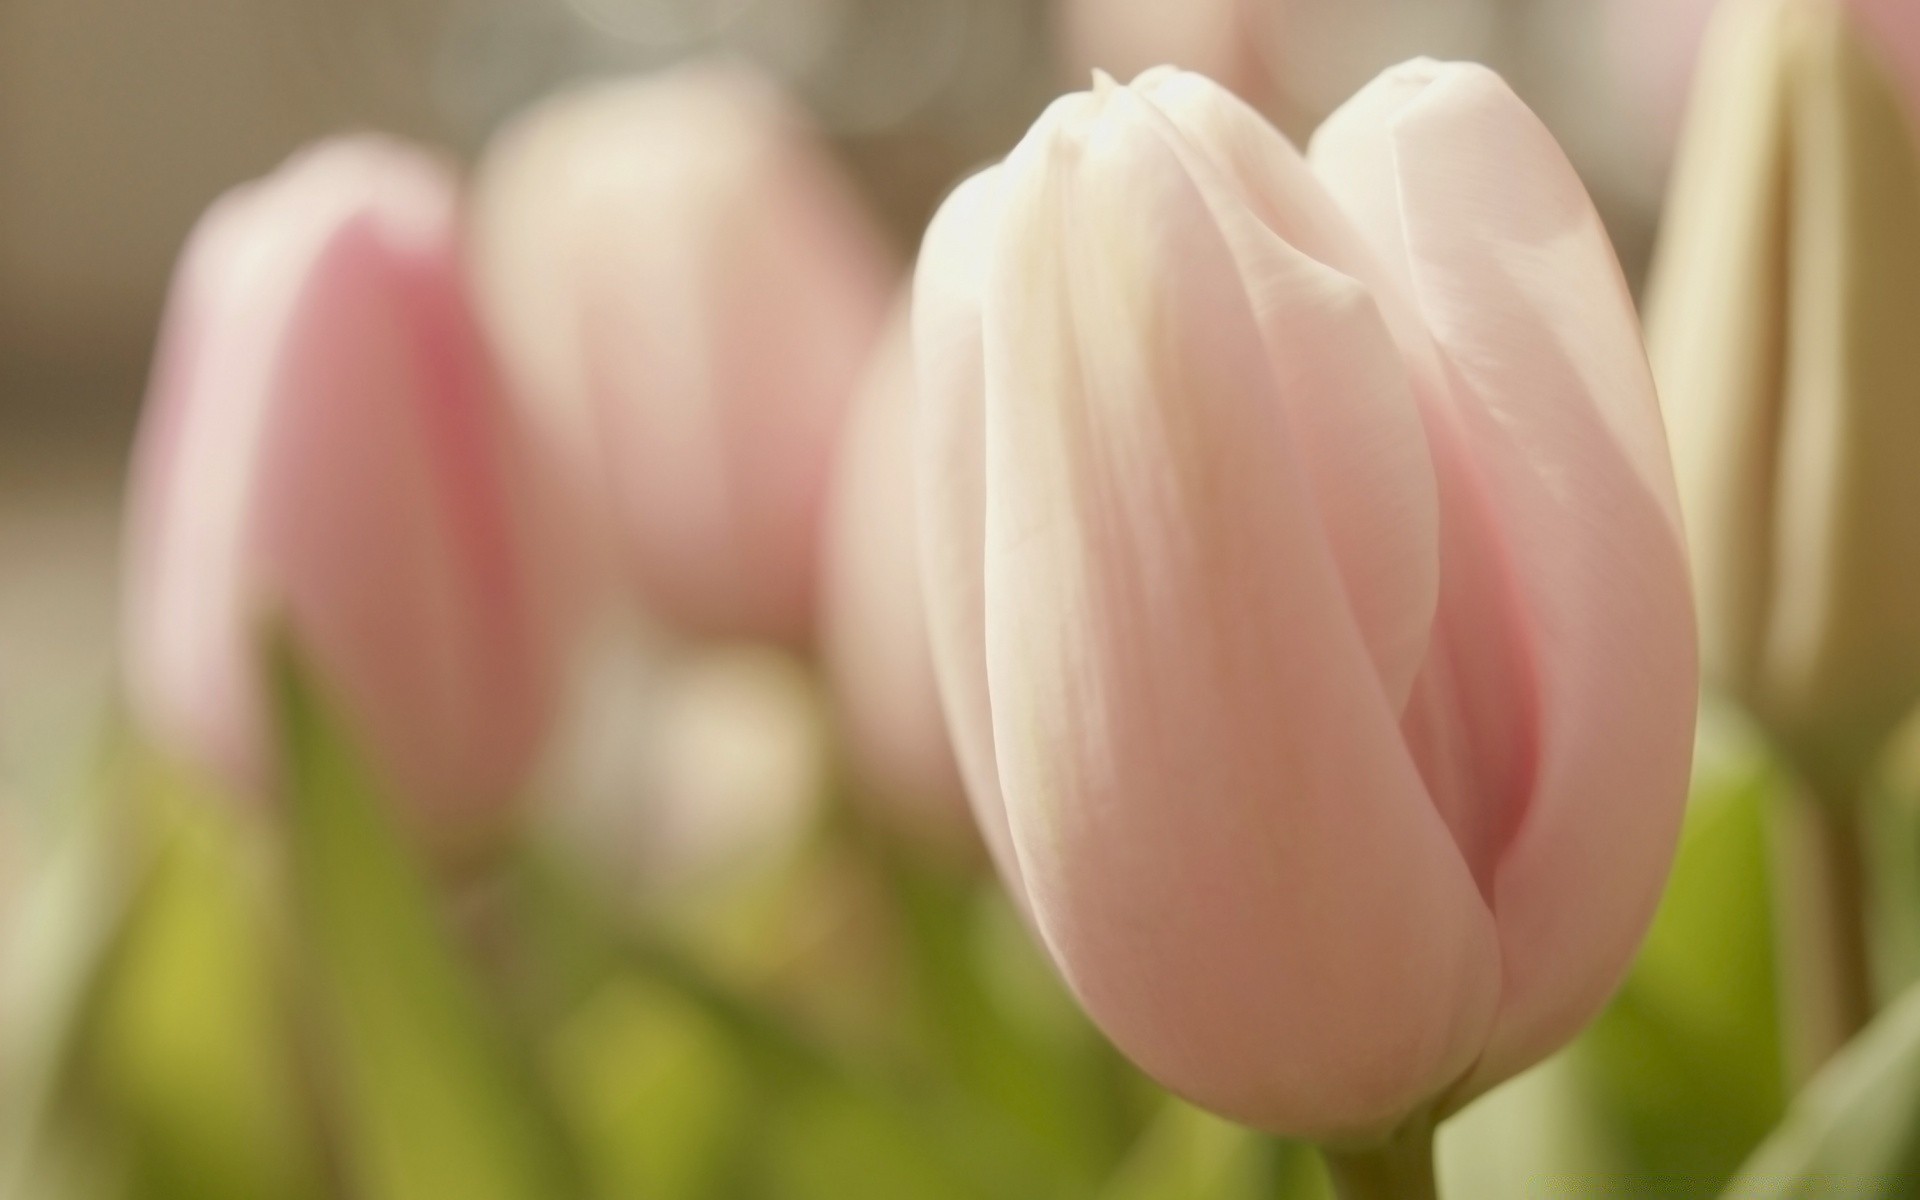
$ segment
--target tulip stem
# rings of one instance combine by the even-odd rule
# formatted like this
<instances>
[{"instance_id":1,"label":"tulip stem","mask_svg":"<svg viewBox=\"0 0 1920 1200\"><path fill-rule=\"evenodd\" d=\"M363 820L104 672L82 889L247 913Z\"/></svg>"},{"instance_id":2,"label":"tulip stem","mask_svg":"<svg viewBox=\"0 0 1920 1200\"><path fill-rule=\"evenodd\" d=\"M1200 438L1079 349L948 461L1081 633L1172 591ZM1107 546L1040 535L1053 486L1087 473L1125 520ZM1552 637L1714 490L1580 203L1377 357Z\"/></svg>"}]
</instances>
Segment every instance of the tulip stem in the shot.
<instances>
[{"instance_id":1,"label":"tulip stem","mask_svg":"<svg viewBox=\"0 0 1920 1200\"><path fill-rule=\"evenodd\" d=\"M1867 897L1861 833L1854 809L1801 787L1783 790L1776 804L1772 852L1778 884L1774 906L1788 1066L1797 1081L1806 1081L1865 1026L1873 1014L1873 992L1866 908Z\"/></svg>"},{"instance_id":2,"label":"tulip stem","mask_svg":"<svg viewBox=\"0 0 1920 1200\"><path fill-rule=\"evenodd\" d=\"M1389 1140L1361 1148L1343 1147L1323 1147L1323 1154L1338 1200L1439 1200L1434 1161L1434 1125L1429 1119L1412 1120Z\"/></svg>"}]
</instances>

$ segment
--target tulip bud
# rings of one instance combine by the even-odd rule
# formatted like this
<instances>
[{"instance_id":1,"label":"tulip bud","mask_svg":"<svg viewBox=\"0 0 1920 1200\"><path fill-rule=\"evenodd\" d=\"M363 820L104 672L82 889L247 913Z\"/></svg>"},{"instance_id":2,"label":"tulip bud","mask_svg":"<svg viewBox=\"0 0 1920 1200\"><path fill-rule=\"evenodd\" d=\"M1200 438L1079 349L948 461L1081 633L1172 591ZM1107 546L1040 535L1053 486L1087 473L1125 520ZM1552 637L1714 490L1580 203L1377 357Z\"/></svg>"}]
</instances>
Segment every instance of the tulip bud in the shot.
<instances>
[{"instance_id":1,"label":"tulip bud","mask_svg":"<svg viewBox=\"0 0 1920 1200\"><path fill-rule=\"evenodd\" d=\"M880 817L917 841L936 846L966 846L972 839L971 819L946 728L933 671L919 571L913 460L914 364L910 321L903 306L877 353L855 403L841 449L836 492L828 528L822 643L854 766Z\"/></svg>"},{"instance_id":2,"label":"tulip bud","mask_svg":"<svg viewBox=\"0 0 1920 1200\"><path fill-rule=\"evenodd\" d=\"M1201 77L1165 70L1058 100L1007 160L959 189L930 228L916 282L922 530L934 656L968 786L1000 869L1074 993L1120 1048L1165 1085L1216 1112L1271 1131L1338 1139L1382 1132L1428 1108L1446 1109L1551 1053L1593 1016L1620 979L1653 913L1674 848L1687 783L1697 685L1692 609L1660 417L1623 278L1587 194L1544 126L1485 68L1418 61L1387 72L1327 122L1306 159L1247 107Z\"/></svg>"},{"instance_id":3,"label":"tulip bud","mask_svg":"<svg viewBox=\"0 0 1920 1200\"><path fill-rule=\"evenodd\" d=\"M677 69L647 80L590 86L552 99L505 132L488 151L477 189L476 245L484 310L540 437L576 481L582 514L604 514L630 574L655 612L693 632L799 641L812 632L820 531L843 414L885 317L895 274L878 235L801 116L766 84L742 69L704 65Z\"/></svg>"},{"instance_id":4,"label":"tulip bud","mask_svg":"<svg viewBox=\"0 0 1920 1200\"><path fill-rule=\"evenodd\" d=\"M581 671L538 784L559 837L573 858L603 875L608 886L650 901L752 876L790 855L817 815L831 766L816 685L803 664L780 650L744 643L687 649L663 643L656 631L631 620L609 622L581 638Z\"/></svg>"},{"instance_id":5,"label":"tulip bud","mask_svg":"<svg viewBox=\"0 0 1920 1200\"><path fill-rule=\"evenodd\" d=\"M1604 8L1605 29L1604 58L1616 96L1646 123L1663 156L1671 152L1680 127L1705 30L1721 0L1618 0Z\"/></svg>"},{"instance_id":6,"label":"tulip bud","mask_svg":"<svg viewBox=\"0 0 1920 1200\"><path fill-rule=\"evenodd\" d=\"M1191 0L1185 3L1167 3L1163 0L1062 0L1058 14L1065 57L1081 79L1096 69L1126 78L1163 63L1172 63L1215 79L1239 94L1258 103L1272 89L1267 54L1280 43L1285 0Z\"/></svg>"},{"instance_id":7,"label":"tulip bud","mask_svg":"<svg viewBox=\"0 0 1920 1200\"><path fill-rule=\"evenodd\" d=\"M1920 303L1920 97L1907 98L1920 70L1897 75L1889 68L1920 53L1920 27L1893 7L1822 0L1740 0L1728 4L1713 31L1674 185L1650 295L1649 326L1690 530L1708 676L1750 706L1822 792L1849 793L1920 691L1920 407L1913 402L1920 350L1912 323Z\"/></svg>"},{"instance_id":8,"label":"tulip bud","mask_svg":"<svg viewBox=\"0 0 1920 1200\"><path fill-rule=\"evenodd\" d=\"M282 624L356 732L429 828L440 834L493 818L519 785L547 722L555 690L555 600L535 548L552 542L535 529L536 495L510 441L507 410L463 293L453 181L438 163L400 145L369 138L331 142L299 155L275 175L222 198L191 237L175 279L132 470L126 656L132 703L155 735L248 785L271 777L269 716L263 709L260 638L270 624Z\"/></svg>"}]
</instances>

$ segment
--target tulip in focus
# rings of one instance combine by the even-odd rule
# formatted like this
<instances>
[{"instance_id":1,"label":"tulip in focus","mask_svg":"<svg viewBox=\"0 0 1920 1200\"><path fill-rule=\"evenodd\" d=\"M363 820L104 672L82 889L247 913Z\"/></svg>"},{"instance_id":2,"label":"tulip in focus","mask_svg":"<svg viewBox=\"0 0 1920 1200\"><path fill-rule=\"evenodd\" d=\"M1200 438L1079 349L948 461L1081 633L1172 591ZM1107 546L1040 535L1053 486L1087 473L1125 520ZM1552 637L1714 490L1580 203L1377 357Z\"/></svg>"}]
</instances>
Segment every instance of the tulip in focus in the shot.
<instances>
[{"instance_id":1,"label":"tulip in focus","mask_svg":"<svg viewBox=\"0 0 1920 1200\"><path fill-rule=\"evenodd\" d=\"M323 144L217 203L192 235L175 278L132 471L126 656L133 706L155 735L252 787L269 782L272 766L260 660L264 633L279 623L428 829L440 836L465 832L496 817L518 787L547 723L555 689L557 603L531 475L515 456L506 404L464 295L453 179L439 163L399 144L366 137Z\"/></svg>"},{"instance_id":2,"label":"tulip in focus","mask_svg":"<svg viewBox=\"0 0 1920 1200\"><path fill-rule=\"evenodd\" d=\"M828 528L821 641L854 765L879 817L904 834L928 846L964 847L973 841L971 820L940 704L928 637L919 570L913 455L915 373L910 320L904 305L878 350L855 403L841 449L837 485Z\"/></svg>"},{"instance_id":3,"label":"tulip in focus","mask_svg":"<svg viewBox=\"0 0 1920 1200\"><path fill-rule=\"evenodd\" d=\"M1668 407L1676 464L1691 532L1708 676L1747 704L1818 788L1837 797L1853 791L1896 725L1920 698L1920 407L1914 403L1920 360L1920 10L1910 5L1828 0L1729 0L1714 31L1676 176L1650 295L1649 334Z\"/></svg>"},{"instance_id":4,"label":"tulip in focus","mask_svg":"<svg viewBox=\"0 0 1920 1200\"><path fill-rule=\"evenodd\" d=\"M1637 950L1665 881L1687 789L1697 685L1693 613L1667 450L1633 310L1607 237L1573 171L1543 126L1489 70L1421 60L1386 72L1325 123L1305 158L1243 103L1204 78L1165 69L1058 100L1008 159L950 197L927 236L916 284L921 513L934 659L970 793L1001 872L1073 991L1117 1045L1159 1081L1211 1110L1274 1133L1360 1140L1442 1115L1566 1043L1602 1006Z\"/></svg>"},{"instance_id":5,"label":"tulip in focus","mask_svg":"<svg viewBox=\"0 0 1920 1200\"><path fill-rule=\"evenodd\" d=\"M629 574L654 612L685 629L712 635L802 641L814 630L819 540L843 415L885 319L896 277L886 249L811 128L766 82L732 66L694 65L641 81L594 85L551 99L502 135L488 152L478 183L476 245L485 313L539 436L575 482L580 513L603 516Z\"/></svg>"}]
</instances>

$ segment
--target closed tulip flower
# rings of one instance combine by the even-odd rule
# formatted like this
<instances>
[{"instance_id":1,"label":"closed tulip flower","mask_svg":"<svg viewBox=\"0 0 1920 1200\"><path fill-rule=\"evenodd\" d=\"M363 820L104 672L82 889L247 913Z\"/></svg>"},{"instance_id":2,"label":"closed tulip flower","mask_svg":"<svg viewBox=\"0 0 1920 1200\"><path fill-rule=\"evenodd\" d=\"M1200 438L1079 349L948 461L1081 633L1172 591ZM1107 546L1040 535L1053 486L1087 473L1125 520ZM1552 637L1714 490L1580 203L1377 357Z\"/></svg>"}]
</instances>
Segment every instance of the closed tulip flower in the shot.
<instances>
[{"instance_id":1,"label":"closed tulip flower","mask_svg":"<svg viewBox=\"0 0 1920 1200\"><path fill-rule=\"evenodd\" d=\"M557 597L536 562L538 494L509 442L508 412L463 292L453 179L437 162L400 145L368 138L333 142L301 154L274 175L222 198L193 234L176 275L133 466L126 657L134 706L157 737L252 787L271 780L270 718L263 708L262 633L282 625L361 739L432 832L456 836L496 817L517 787L546 725L554 690Z\"/></svg>"},{"instance_id":2,"label":"closed tulip flower","mask_svg":"<svg viewBox=\"0 0 1920 1200\"><path fill-rule=\"evenodd\" d=\"M594 85L551 99L501 135L486 155L477 187L476 251L486 314L538 435L574 481L582 515L599 517L618 547L617 557L654 613L695 633L801 642L814 630L820 535L844 413L884 322L897 279L888 251L811 127L769 84L740 67L697 64L638 81Z\"/></svg>"},{"instance_id":3,"label":"closed tulip flower","mask_svg":"<svg viewBox=\"0 0 1920 1200\"><path fill-rule=\"evenodd\" d=\"M827 535L822 644L854 765L880 819L929 846L951 848L977 845L940 704L928 638L919 569L913 458L915 375L910 323L904 305L873 361L856 401L841 449L837 483Z\"/></svg>"},{"instance_id":4,"label":"closed tulip flower","mask_svg":"<svg viewBox=\"0 0 1920 1200\"><path fill-rule=\"evenodd\" d=\"M1920 698L1920 412L1913 399L1920 358L1913 320L1920 311L1920 69L1920 8L1871 0L1728 0L1709 49L1678 168L1649 298L1649 336L1671 420L1675 459L1692 537L1709 678L1747 703L1815 784L1836 799L1854 790L1891 731Z\"/></svg>"},{"instance_id":5,"label":"closed tulip flower","mask_svg":"<svg viewBox=\"0 0 1920 1200\"><path fill-rule=\"evenodd\" d=\"M1920 698L1920 407L1914 403L1920 356L1913 319L1920 310L1920 10L1902 0L1725 0L1708 38L1649 290L1649 337L1665 394L1701 609L1707 679L1744 704L1784 752L1802 784L1775 805L1780 922L1790 1049L1801 1073L1810 1073L1848 1041L1873 1013L1861 822L1876 815L1858 802L1888 740Z\"/></svg>"},{"instance_id":6,"label":"closed tulip flower","mask_svg":"<svg viewBox=\"0 0 1920 1200\"><path fill-rule=\"evenodd\" d=\"M1684 802L1697 698L1693 616L1662 424L1626 288L1587 195L1547 131L1489 70L1420 60L1387 72L1327 121L1305 158L1251 110L1203 77L1163 70L1058 100L1006 161L962 186L930 228L916 282L922 528L934 657L970 793L1001 872L1074 993L1113 1040L1151 1075L1213 1111L1270 1131L1348 1141L1420 1124L1544 1057L1601 1007L1635 952L1663 886Z\"/></svg>"}]
</instances>

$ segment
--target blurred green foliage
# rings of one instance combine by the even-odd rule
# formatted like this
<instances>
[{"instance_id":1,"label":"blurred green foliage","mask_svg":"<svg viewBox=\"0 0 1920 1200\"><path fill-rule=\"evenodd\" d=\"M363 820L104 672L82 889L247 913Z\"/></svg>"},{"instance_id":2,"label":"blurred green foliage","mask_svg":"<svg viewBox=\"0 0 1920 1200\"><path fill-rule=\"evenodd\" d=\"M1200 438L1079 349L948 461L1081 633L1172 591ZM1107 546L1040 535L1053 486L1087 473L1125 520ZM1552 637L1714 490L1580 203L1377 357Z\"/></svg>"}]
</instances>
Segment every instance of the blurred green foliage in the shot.
<instances>
[{"instance_id":1,"label":"blurred green foliage","mask_svg":"<svg viewBox=\"0 0 1920 1200\"><path fill-rule=\"evenodd\" d=\"M1756 736L1729 715L1710 708L1703 726L1688 816L1669 889L1634 970L1612 1006L1572 1050L1592 1087L1601 1117L1619 1140L1621 1161L1647 1196L1712 1197L1778 1120L1785 1103L1766 820L1772 789L1781 785L1777 768Z\"/></svg>"},{"instance_id":2,"label":"blurred green foliage","mask_svg":"<svg viewBox=\"0 0 1920 1200\"><path fill-rule=\"evenodd\" d=\"M346 1184L370 1200L558 1200L585 1194L559 1125L500 1016L490 1008L450 934L421 865L408 852L389 816L390 807L290 660L277 671L285 755L290 890L300 939L302 1016L327 1051L314 1068L320 1086L337 1093Z\"/></svg>"},{"instance_id":3,"label":"blurred green foliage","mask_svg":"<svg viewBox=\"0 0 1920 1200\"><path fill-rule=\"evenodd\" d=\"M317 1150L299 1103L297 1065L280 1019L284 1001L273 964L275 933L266 926L258 879L249 875L233 826L190 799L151 813L161 842L150 877L103 981L86 1051L85 1076L123 1137L129 1195L245 1200L260 1197L310 1198L321 1195Z\"/></svg>"},{"instance_id":4,"label":"blurred green foliage","mask_svg":"<svg viewBox=\"0 0 1920 1200\"><path fill-rule=\"evenodd\" d=\"M637 905L535 833L454 870L412 842L318 700L287 667L280 682L290 766L281 811L246 811L150 761L134 769L115 838L136 845L133 896L116 936L100 941L73 1054L52 1090L40 1139L61 1170L38 1174L33 1200L561 1198L623 1200L1328 1200L1328 1184L1315 1152L1245 1131L1165 1095L1126 1064L1084 1019L990 878L918 856L837 809L780 864L697 895ZM1867 1177L1871 1197L1920 1195L1920 995L1902 1001L1788 1113L1780 1056L1765 813L1780 776L1764 746L1735 720L1710 712L1673 882L1639 962L1613 1005L1570 1050L1476 1104L1442 1131L1442 1175L1453 1198L1798 1196Z\"/></svg>"},{"instance_id":5,"label":"blurred green foliage","mask_svg":"<svg viewBox=\"0 0 1920 1200\"><path fill-rule=\"evenodd\" d=\"M1916 988L1887 1010L1797 1097L1787 1119L1726 1191L1727 1200L1798 1200L1802 1197L1845 1196L1852 1200L1905 1200L1920 1194L1920 988Z\"/></svg>"}]
</instances>

